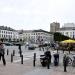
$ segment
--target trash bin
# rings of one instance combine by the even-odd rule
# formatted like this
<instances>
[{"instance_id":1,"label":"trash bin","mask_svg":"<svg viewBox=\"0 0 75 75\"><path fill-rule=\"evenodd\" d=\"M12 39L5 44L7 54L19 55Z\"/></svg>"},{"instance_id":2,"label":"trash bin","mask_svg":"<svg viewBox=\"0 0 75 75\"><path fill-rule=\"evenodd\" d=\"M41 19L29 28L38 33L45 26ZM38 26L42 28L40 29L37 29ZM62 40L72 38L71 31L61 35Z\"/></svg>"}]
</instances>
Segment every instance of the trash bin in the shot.
<instances>
[{"instance_id":1,"label":"trash bin","mask_svg":"<svg viewBox=\"0 0 75 75\"><path fill-rule=\"evenodd\" d=\"M55 54L54 55L54 66L58 66L59 64L59 54L57 53Z\"/></svg>"}]
</instances>

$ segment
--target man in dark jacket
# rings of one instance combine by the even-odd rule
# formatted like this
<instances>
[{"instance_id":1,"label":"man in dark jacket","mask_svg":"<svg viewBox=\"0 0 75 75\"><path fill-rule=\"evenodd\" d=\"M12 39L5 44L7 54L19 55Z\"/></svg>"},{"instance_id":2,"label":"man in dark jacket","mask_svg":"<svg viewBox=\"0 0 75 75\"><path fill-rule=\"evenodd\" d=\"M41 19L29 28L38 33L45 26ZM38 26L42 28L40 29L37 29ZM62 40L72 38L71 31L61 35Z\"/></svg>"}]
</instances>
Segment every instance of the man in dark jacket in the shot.
<instances>
[{"instance_id":1,"label":"man in dark jacket","mask_svg":"<svg viewBox=\"0 0 75 75\"><path fill-rule=\"evenodd\" d=\"M51 52L47 50L45 53L44 53L47 60L47 68L49 69L50 68L51 60Z\"/></svg>"},{"instance_id":2,"label":"man in dark jacket","mask_svg":"<svg viewBox=\"0 0 75 75\"><path fill-rule=\"evenodd\" d=\"M47 50L44 54L45 54L45 57L48 57L51 64L51 52Z\"/></svg>"},{"instance_id":3,"label":"man in dark jacket","mask_svg":"<svg viewBox=\"0 0 75 75\"><path fill-rule=\"evenodd\" d=\"M18 47L20 56L20 58L22 54L21 45L21 44L18 44Z\"/></svg>"},{"instance_id":4,"label":"man in dark jacket","mask_svg":"<svg viewBox=\"0 0 75 75\"><path fill-rule=\"evenodd\" d=\"M2 57L3 63L3 65L6 65L5 57L4 56L5 52L4 51L4 47L2 43L2 41L0 41L0 61Z\"/></svg>"}]
</instances>

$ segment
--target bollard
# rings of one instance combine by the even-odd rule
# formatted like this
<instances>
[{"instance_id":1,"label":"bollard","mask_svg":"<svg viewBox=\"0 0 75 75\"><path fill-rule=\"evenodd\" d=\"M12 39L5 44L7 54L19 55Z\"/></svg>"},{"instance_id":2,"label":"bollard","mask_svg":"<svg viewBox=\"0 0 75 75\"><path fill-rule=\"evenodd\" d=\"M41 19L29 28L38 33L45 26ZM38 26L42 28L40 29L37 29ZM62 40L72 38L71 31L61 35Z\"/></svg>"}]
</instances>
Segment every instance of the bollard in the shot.
<instances>
[{"instance_id":1,"label":"bollard","mask_svg":"<svg viewBox=\"0 0 75 75\"><path fill-rule=\"evenodd\" d=\"M7 55L9 55L9 50L7 48Z\"/></svg>"},{"instance_id":2,"label":"bollard","mask_svg":"<svg viewBox=\"0 0 75 75\"><path fill-rule=\"evenodd\" d=\"M65 65L64 68L64 72L67 72L66 67Z\"/></svg>"},{"instance_id":3,"label":"bollard","mask_svg":"<svg viewBox=\"0 0 75 75\"><path fill-rule=\"evenodd\" d=\"M35 68L35 60L33 60L33 65Z\"/></svg>"},{"instance_id":4,"label":"bollard","mask_svg":"<svg viewBox=\"0 0 75 75\"><path fill-rule=\"evenodd\" d=\"M23 55L21 55L21 64L23 64Z\"/></svg>"},{"instance_id":5,"label":"bollard","mask_svg":"<svg viewBox=\"0 0 75 75\"><path fill-rule=\"evenodd\" d=\"M15 50L13 50L13 56L15 56Z\"/></svg>"},{"instance_id":6,"label":"bollard","mask_svg":"<svg viewBox=\"0 0 75 75\"><path fill-rule=\"evenodd\" d=\"M34 53L34 60L36 60L36 53Z\"/></svg>"},{"instance_id":7,"label":"bollard","mask_svg":"<svg viewBox=\"0 0 75 75\"><path fill-rule=\"evenodd\" d=\"M36 53L34 53L33 64L34 68L35 67L36 55Z\"/></svg>"},{"instance_id":8,"label":"bollard","mask_svg":"<svg viewBox=\"0 0 75 75\"><path fill-rule=\"evenodd\" d=\"M48 57L47 62L47 69L50 69L50 61Z\"/></svg>"},{"instance_id":9,"label":"bollard","mask_svg":"<svg viewBox=\"0 0 75 75\"><path fill-rule=\"evenodd\" d=\"M67 59L66 55L64 55L63 60L64 72L67 72L67 68L66 70L67 66Z\"/></svg>"},{"instance_id":10,"label":"bollard","mask_svg":"<svg viewBox=\"0 0 75 75\"><path fill-rule=\"evenodd\" d=\"M11 64L13 61L13 54L11 52Z\"/></svg>"}]
</instances>

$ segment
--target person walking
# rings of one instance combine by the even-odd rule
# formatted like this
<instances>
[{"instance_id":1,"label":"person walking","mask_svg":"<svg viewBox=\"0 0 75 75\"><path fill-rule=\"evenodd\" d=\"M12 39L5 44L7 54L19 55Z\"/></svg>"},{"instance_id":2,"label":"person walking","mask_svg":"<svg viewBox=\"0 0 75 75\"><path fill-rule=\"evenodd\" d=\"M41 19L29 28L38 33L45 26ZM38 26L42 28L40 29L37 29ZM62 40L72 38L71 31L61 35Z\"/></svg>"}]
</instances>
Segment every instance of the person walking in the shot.
<instances>
[{"instance_id":1,"label":"person walking","mask_svg":"<svg viewBox=\"0 0 75 75\"><path fill-rule=\"evenodd\" d=\"M5 56L4 58L5 51L2 41L0 41L0 61L2 57L3 65L5 66L6 65Z\"/></svg>"},{"instance_id":2,"label":"person walking","mask_svg":"<svg viewBox=\"0 0 75 75\"><path fill-rule=\"evenodd\" d=\"M18 46L20 56L20 58L22 54L21 45L20 43Z\"/></svg>"}]
</instances>

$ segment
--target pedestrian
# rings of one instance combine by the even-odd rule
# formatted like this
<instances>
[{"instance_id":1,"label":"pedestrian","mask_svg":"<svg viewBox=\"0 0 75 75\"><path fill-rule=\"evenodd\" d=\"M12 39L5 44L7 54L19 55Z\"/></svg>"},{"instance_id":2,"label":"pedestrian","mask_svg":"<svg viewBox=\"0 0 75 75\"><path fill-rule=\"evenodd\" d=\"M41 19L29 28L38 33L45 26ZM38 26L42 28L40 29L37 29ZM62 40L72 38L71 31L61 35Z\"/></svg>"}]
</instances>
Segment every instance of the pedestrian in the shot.
<instances>
[{"instance_id":1,"label":"pedestrian","mask_svg":"<svg viewBox=\"0 0 75 75\"><path fill-rule=\"evenodd\" d=\"M50 68L51 60L51 53L48 49L44 54L47 60L47 68L49 69Z\"/></svg>"},{"instance_id":2,"label":"pedestrian","mask_svg":"<svg viewBox=\"0 0 75 75\"><path fill-rule=\"evenodd\" d=\"M2 41L0 41L0 61L2 57L3 65L5 66L6 65L5 56L4 58L5 52L5 51Z\"/></svg>"},{"instance_id":3,"label":"pedestrian","mask_svg":"<svg viewBox=\"0 0 75 75\"><path fill-rule=\"evenodd\" d=\"M48 57L51 64L51 52L48 50L44 53L45 57Z\"/></svg>"},{"instance_id":4,"label":"pedestrian","mask_svg":"<svg viewBox=\"0 0 75 75\"><path fill-rule=\"evenodd\" d=\"M44 52L44 47L42 47L42 48Z\"/></svg>"},{"instance_id":5,"label":"pedestrian","mask_svg":"<svg viewBox=\"0 0 75 75\"><path fill-rule=\"evenodd\" d=\"M55 48L57 51L58 54L59 45L58 42L55 47Z\"/></svg>"},{"instance_id":6,"label":"pedestrian","mask_svg":"<svg viewBox=\"0 0 75 75\"><path fill-rule=\"evenodd\" d=\"M18 45L20 56L20 58L22 54L21 45L21 44Z\"/></svg>"}]
</instances>

